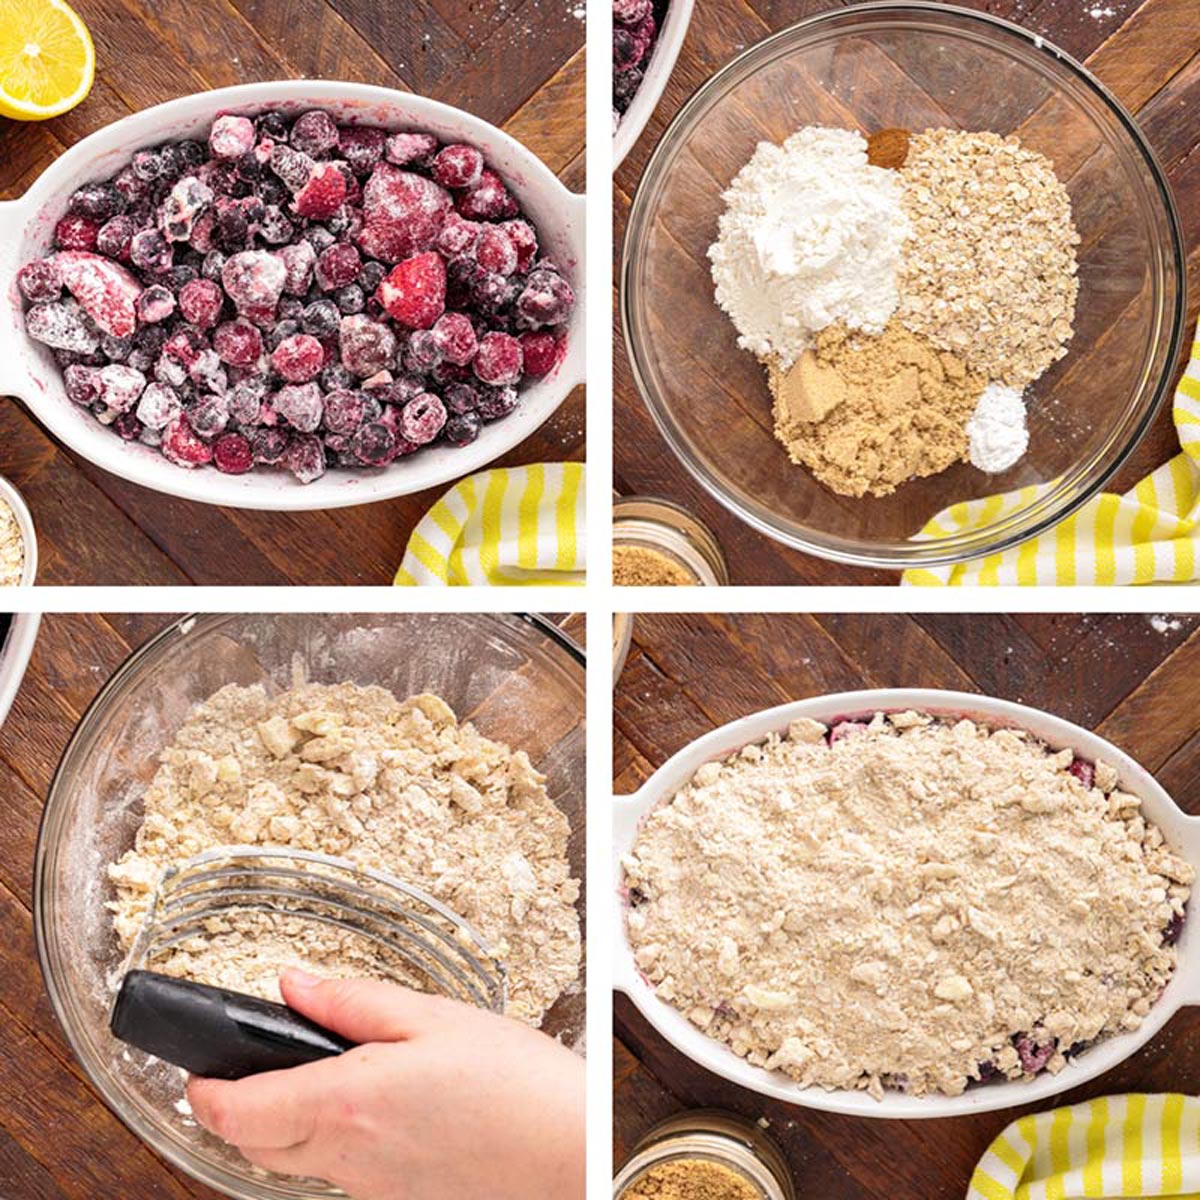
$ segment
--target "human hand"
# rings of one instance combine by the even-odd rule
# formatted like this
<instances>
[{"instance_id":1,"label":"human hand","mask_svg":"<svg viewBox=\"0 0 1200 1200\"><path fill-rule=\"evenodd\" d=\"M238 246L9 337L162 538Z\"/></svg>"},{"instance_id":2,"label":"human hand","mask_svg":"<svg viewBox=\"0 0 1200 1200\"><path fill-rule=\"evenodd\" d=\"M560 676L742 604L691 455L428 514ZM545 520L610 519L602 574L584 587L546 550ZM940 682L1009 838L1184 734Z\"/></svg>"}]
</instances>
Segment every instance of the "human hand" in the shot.
<instances>
[{"instance_id":1,"label":"human hand","mask_svg":"<svg viewBox=\"0 0 1200 1200\"><path fill-rule=\"evenodd\" d=\"M343 1055L284 1071L268 1072L233 1082L192 1078L186 1092L198 1122L257 1165L271 1171L324 1179L360 1200L582 1200L585 1190L585 1070L580 1059L549 1037L509 1019L453 1001L370 980L318 980L294 969L280 977L287 1004L317 1023L361 1045Z\"/></svg>"}]
</instances>

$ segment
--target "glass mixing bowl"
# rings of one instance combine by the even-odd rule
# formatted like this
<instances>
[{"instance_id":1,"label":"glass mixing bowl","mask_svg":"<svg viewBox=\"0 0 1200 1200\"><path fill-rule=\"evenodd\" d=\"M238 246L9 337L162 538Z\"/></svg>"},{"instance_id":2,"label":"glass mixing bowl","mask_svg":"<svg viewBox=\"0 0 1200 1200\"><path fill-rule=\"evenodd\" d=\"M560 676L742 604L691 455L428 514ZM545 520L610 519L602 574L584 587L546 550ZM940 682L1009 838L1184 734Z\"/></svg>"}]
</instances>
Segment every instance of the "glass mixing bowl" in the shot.
<instances>
[{"instance_id":1,"label":"glass mixing bowl","mask_svg":"<svg viewBox=\"0 0 1200 1200\"><path fill-rule=\"evenodd\" d=\"M1183 338L1184 263L1178 219L1164 174L1130 115L1083 67L1037 36L984 14L931 3L873 3L832 11L779 32L740 54L695 92L670 125L647 166L632 207L621 267L623 329L636 383L667 443L698 481L725 506L758 530L800 550L843 562L894 568L943 565L1004 549L1057 523L1098 491L1134 450L1165 398ZM766 373L752 354L737 347L735 328L715 303L706 250L716 236L722 193L762 139L779 142L807 123L877 129L944 127L1018 134L1025 146L1048 155L1070 194L1079 233L1080 292L1070 352L1029 389L1029 453L1007 473L989 476L963 463L931 478L907 482L889 497L854 499L835 495L790 461L774 437ZM970 531L933 541L912 539L932 516L949 504L1027 488L1015 508Z\"/></svg>"},{"instance_id":2,"label":"glass mixing bowl","mask_svg":"<svg viewBox=\"0 0 1200 1200\"><path fill-rule=\"evenodd\" d=\"M270 615L231 614L189 617L169 627L129 657L92 702L63 754L46 803L37 849L34 892L36 944L52 1006L84 1071L112 1109L160 1155L195 1178L239 1200L303 1200L340 1194L321 1184L266 1174L205 1132L175 1106L181 1095L181 1072L120 1044L109 1035L110 975L123 959L104 903L111 898L104 867L129 847L141 819L140 798L156 767L156 757L195 704L229 683L290 687L297 667L311 680L381 685L402 697L426 690L437 693L485 734L527 751L571 825L570 860L573 875L583 882L585 833L584 668L582 652L565 634L541 618L492 614ZM573 1046L583 1047L584 997L583 980L549 1012L542 1028Z\"/></svg>"}]
</instances>

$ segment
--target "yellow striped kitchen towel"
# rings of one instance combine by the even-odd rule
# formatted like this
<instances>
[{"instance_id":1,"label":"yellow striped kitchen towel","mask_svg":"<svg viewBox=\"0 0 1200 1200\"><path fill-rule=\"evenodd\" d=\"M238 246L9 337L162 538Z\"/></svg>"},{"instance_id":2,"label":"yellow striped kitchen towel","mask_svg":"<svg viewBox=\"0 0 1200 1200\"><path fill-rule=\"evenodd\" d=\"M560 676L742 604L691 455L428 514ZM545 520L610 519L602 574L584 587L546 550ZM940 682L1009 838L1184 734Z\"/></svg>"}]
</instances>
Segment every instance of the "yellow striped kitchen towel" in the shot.
<instances>
[{"instance_id":1,"label":"yellow striped kitchen towel","mask_svg":"<svg viewBox=\"0 0 1200 1200\"><path fill-rule=\"evenodd\" d=\"M1010 1124L988 1149L973 1174L966 1200L1075 1200L1079 1198L1172 1198L1176 1200L1200 1200L1200 1099L1177 1094L1132 1094L1098 1098L1075 1106L1024 1117Z\"/></svg>"},{"instance_id":2,"label":"yellow striped kitchen towel","mask_svg":"<svg viewBox=\"0 0 1200 1200\"><path fill-rule=\"evenodd\" d=\"M1041 535L1007 551L955 566L905 571L901 583L915 586L1022 585L1109 585L1196 581L1200 576L1200 328L1190 361L1175 394L1173 414L1182 452L1123 494L1101 493L1066 520ZM920 537L934 539L992 521L1029 502L1052 483L979 500L963 502L942 511L924 527Z\"/></svg>"},{"instance_id":3,"label":"yellow striped kitchen towel","mask_svg":"<svg viewBox=\"0 0 1200 1200\"><path fill-rule=\"evenodd\" d=\"M585 470L582 464L570 462L488 470L462 479L433 506L413 531L394 583L401 586L567 586L584 584L586 567Z\"/></svg>"}]
</instances>

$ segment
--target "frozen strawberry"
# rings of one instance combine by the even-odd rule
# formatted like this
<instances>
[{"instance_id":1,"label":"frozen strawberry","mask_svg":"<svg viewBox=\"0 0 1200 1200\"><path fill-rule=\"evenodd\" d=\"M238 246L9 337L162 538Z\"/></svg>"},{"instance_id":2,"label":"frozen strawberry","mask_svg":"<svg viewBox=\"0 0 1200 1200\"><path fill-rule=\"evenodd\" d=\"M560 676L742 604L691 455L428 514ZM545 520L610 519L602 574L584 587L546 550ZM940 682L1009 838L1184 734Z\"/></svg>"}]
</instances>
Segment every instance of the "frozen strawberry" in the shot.
<instances>
[{"instance_id":1,"label":"frozen strawberry","mask_svg":"<svg viewBox=\"0 0 1200 1200\"><path fill-rule=\"evenodd\" d=\"M251 470L254 463L254 456L250 443L247 438L240 434L231 432L221 435L213 442L212 453L213 463L219 471L229 474L242 474Z\"/></svg>"},{"instance_id":2,"label":"frozen strawberry","mask_svg":"<svg viewBox=\"0 0 1200 1200\"><path fill-rule=\"evenodd\" d=\"M436 138L429 134L405 132L393 135L386 139L385 152L388 162L401 166L411 164L424 164L430 161L437 151L439 143Z\"/></svg>"},{"instance_id":3,"label":"frozen strawberry","mask_svg":"<svg viewBox=\"0 0 1200 1200\"><path fill-rule=\"evenodd\" d=\"M316 260L316 252L308 241L304 240L285 246L273 252L280 262L284 264L286 271L283 292L293 296L302 296L307 292L311 281Z\"/></svg>"},{"instance_id":4,"label":"frozen strawberry","mask_svg":"<svg viewBox=\"0 0 1200 1200\"><path fill-rule=\"evenodd\" d=\"M334 163L320 163L315 166L308 180L297 193L292 206L293 210L301 216L316 220L323 220L333 216L347 198L347 183L343 174Z\"/></svg>"},{"instance_id":5,"label":"frozen strawberry","mask_svg":"<svg viewBox=\"0 0 1200 1200\"><path fill-rule=\"evenodd\" d=\"M516 270L523 274L530 270L537 258L539 247L537 235L532 226L525 220L517 219L504 222L500 227L507 233L517 252L518 259Z\"/></svg>"},{"instance_id":6,"label":"frozen strawberry","mask_svg":"<svg viewBox=\"0 0 1200 1200\"><path fill-rule=\"evenodd\" d=\"M390 317L411 329L429 329L445 310L446 282L446 271L444 262L436 252L426 252L398 264L380 284L376 296Z\"/></svg>"},{"instance_id":7,"label":"frozen strawberry","mask_svg":"<svg viewBox=\"0 0 1200 1200\"><path fill-rule=\"evenodd\" d=\"M546 332L525 332L519 338L522 350L524 374L528 377L540 378L550 373L560 360L561 350L565 348L565 343L561 343L554 335Z\"/></svg>"},{"instance_id":8,"label":"frozen strawberry","mask_svg":"<svg viewBox=\"0 0 1200 1200\"><path fill-rule=\"evenodd\" d=\"M434 158L431 167L433 178L444 187L459 189L474 187L480 182L485 165L483 155L474 147L463 144L452 144L443 148Z\"/></svg>"},{"instance_id":9,"label":"frozen strawberry","mask_svg":"<svg viewBox=\"0 0 1200 1200\"><path fill-rule=\"evenodd\" d=\"M442 357L455 365L464 366L474 358L478 345L475 329L468 317L461 313L447 312L438 318L432 329L432 336Z\"/></svg>"},{"instance_id":10,"label":"frozen strawberry","mask_svg":"<svg viewBox=\"0 0 1200 1200\"><path fill-rule=\"evenodd\" d=\"M303 383L315 378L324 364L324 352L321 344L316 338L306 334L297 334L285 338L272 353L271 360L276 372L284 379L292 383Z\"/></svg>"},{"instance_id":11,"label":"frozen strawberry","mask_svg":"<svg viewBox=\"0 0 1200 1200\"><path fill-rule=\"evenodd\" d=\"M262 354L263 342L260 330L255 326L247 321L239 319L219 325L213 335L213 347L222 361L232 366L245 367L253 366Z\"/></svg>"},{"instance_id":12,"label":"frozen strawberry","mask_svg":"<svg viewBox=\"0 0 1200 1200\"><path fill-rule=\"evenodd\" d=\"M62 218L56 225L54 231L54 243L56 247L65 250L90 251L95 249L100 226L100 222L73 212Z\"/></svg>"},{"instance_id":13,"label":"frozen strawberry","mask_svg":"<svg viewBox=\"0 0 1200 1200\"><path fill-rule=\"evenodd\" d=\"M523 358L521 346L517 339L505 333L492 331L488 333L481 339L473 365L474 373L482 382L498 386L516 383L521 377L523 368Z\"/></svg>"},{"instance_id":14,"label":"frozen strawberry","mask_svg":"<svg viewBox=\"0 0 1200 1200\"><path fill-rule=\"evenodd\" d=\"M518 254L517 249L507 232L499 226L489 225L484 228L476 248L476 259L485 270L506 277L514 273L518 264Z\"/></svg>"},{"instance_id":15,"label":"frozen strawberry","mask_svg":"<svg viewBox=\"0 0 1200 1200\"><path fill-rule=\"evenodd\" d=\"M256 132L252 121L244 117L227 115L216 118L211 128L208 143L212 154L217 158L230 159L239 159L253 150L256 142Z\"/></svg>"},{"instance_id":16,"label":"frozen strawberry","mask_svg":"<svg viewBox=\"0 0 1200 1200\"><path fill-rule=\"evenodd\" d=\"M225 292L243 315L250 310L274 312L288 275L286 265L271 252L259 250L241 252L230 257L222 269L221 276Z\"/></svg>"},{"instance_id":17,"label":"frozen strawberry","mask_svg":"<svg viewBox=\"0 0 1200 1200\"><path fill-rule=\"evenodd\" d=\"M367 378L382 370L395 366L396 360L397 342L395 334L390 327L363 314L356 314L342 318L339 329L339 344L343 364L352 374L361 378Z\"/></svg>"},{"instance_id":18,"label":"frozen strawberry","mask_svg":"<svg viewBox=\"0 0 1200 1200\"><path fill-rule=\"evenodd\" d=\"M62 251L55 258L63 283L100 329L116 337L129 337L137 327L136 302L142 290L141 284L120 264L86 251Z\"/></svg>"},{"instance_id":19,"label":"frozen strawberry","mask_svg":"<svg viewBox=\"0 0 1200 1200\"><path fill-rule=\"evenodd\" d=\"M161 445L162 452L169 460L182 467L191 468L207 464L212 458L212 448L194 432L186 414L181 414L165 428Z\"/></svg>"},{"instance_id":20,"label":"frozen strawberry","mask_svg":"<svg viewBox=\"0 0 1200 1200\"><path fill-rule=\"evenodd\" d=\"M225 297L220 287L214 281L202 278L192 280L185 284L179 293L178 304L180 312L187 321L201 329L208 329L217 325L220 319Z\"/></svg>"},{"instance_id":21,"label":"frozen strawberry","mask_svg":"<svg viewBox=\"0 0 1200 1200\"><path fill-rule=\"evenodd\" d=\"M400 170L386 163L380 163L375 168L363 191L363 226L358 235L359 245L368 256L392 263L400 262L434 247L445 218L452 206L450 194L431 180L411 172Z\"/></svg>"}]
</instances>

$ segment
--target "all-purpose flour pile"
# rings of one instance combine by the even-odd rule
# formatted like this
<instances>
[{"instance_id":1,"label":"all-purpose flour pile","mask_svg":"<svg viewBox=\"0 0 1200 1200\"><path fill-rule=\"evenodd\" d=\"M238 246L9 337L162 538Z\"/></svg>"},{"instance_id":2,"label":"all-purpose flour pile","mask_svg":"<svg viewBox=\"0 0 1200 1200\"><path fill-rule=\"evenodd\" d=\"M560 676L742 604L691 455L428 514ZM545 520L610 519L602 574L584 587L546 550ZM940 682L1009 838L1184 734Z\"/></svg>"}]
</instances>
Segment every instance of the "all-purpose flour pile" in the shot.
<instances>
[{"instance_id":1,"label":"all-purpose flour pile","mask_svg":"<svg viewBox=\"0 0 1200 1200\"><path fill-rule=\"evenodd\" d=\"M262 686L227 686L196 708L161 755L160 766L144 797L144 818L132 849L108 869L117 893L113 921L123 947L132 944L163 869L211 848L239 843L323 852L388 872L430 893L470 923L508 968L508 1014L535 1026L580 973L581 937L576 907L581 885L571 877L567 856L568 825L526 754L482 736L433 694L400 701L381 687L306 684L270 698ZM260 913L248 913L213 925L210 936L183 943L155 970L278 1000L278 971L296 965L319 975L388 977L387 964L341 933Z\"/></svg>"},{"instance_id":2,"label":"all-purpose flour pile","mask_svg":"<svg viewBox=\"0 0 1200 1200\"><path fill-rule=\"evenodd\" d=\"M775 433L790 457L833 491L849 496L886 495L908 479L933 475L963 460L988 473L1008 470L1028 448L1023 390L1067 352L1078 292L1075 229L1068 195L1048 158L994 133L931 129L910 138L903 130L885 130L870 142L853 130L805 127L778 145L762 142L725 192L717 239L709 249L716 300L738 329L738 345L759 357L766 367L774 401Z\"/></svg>"}]
</instances>

